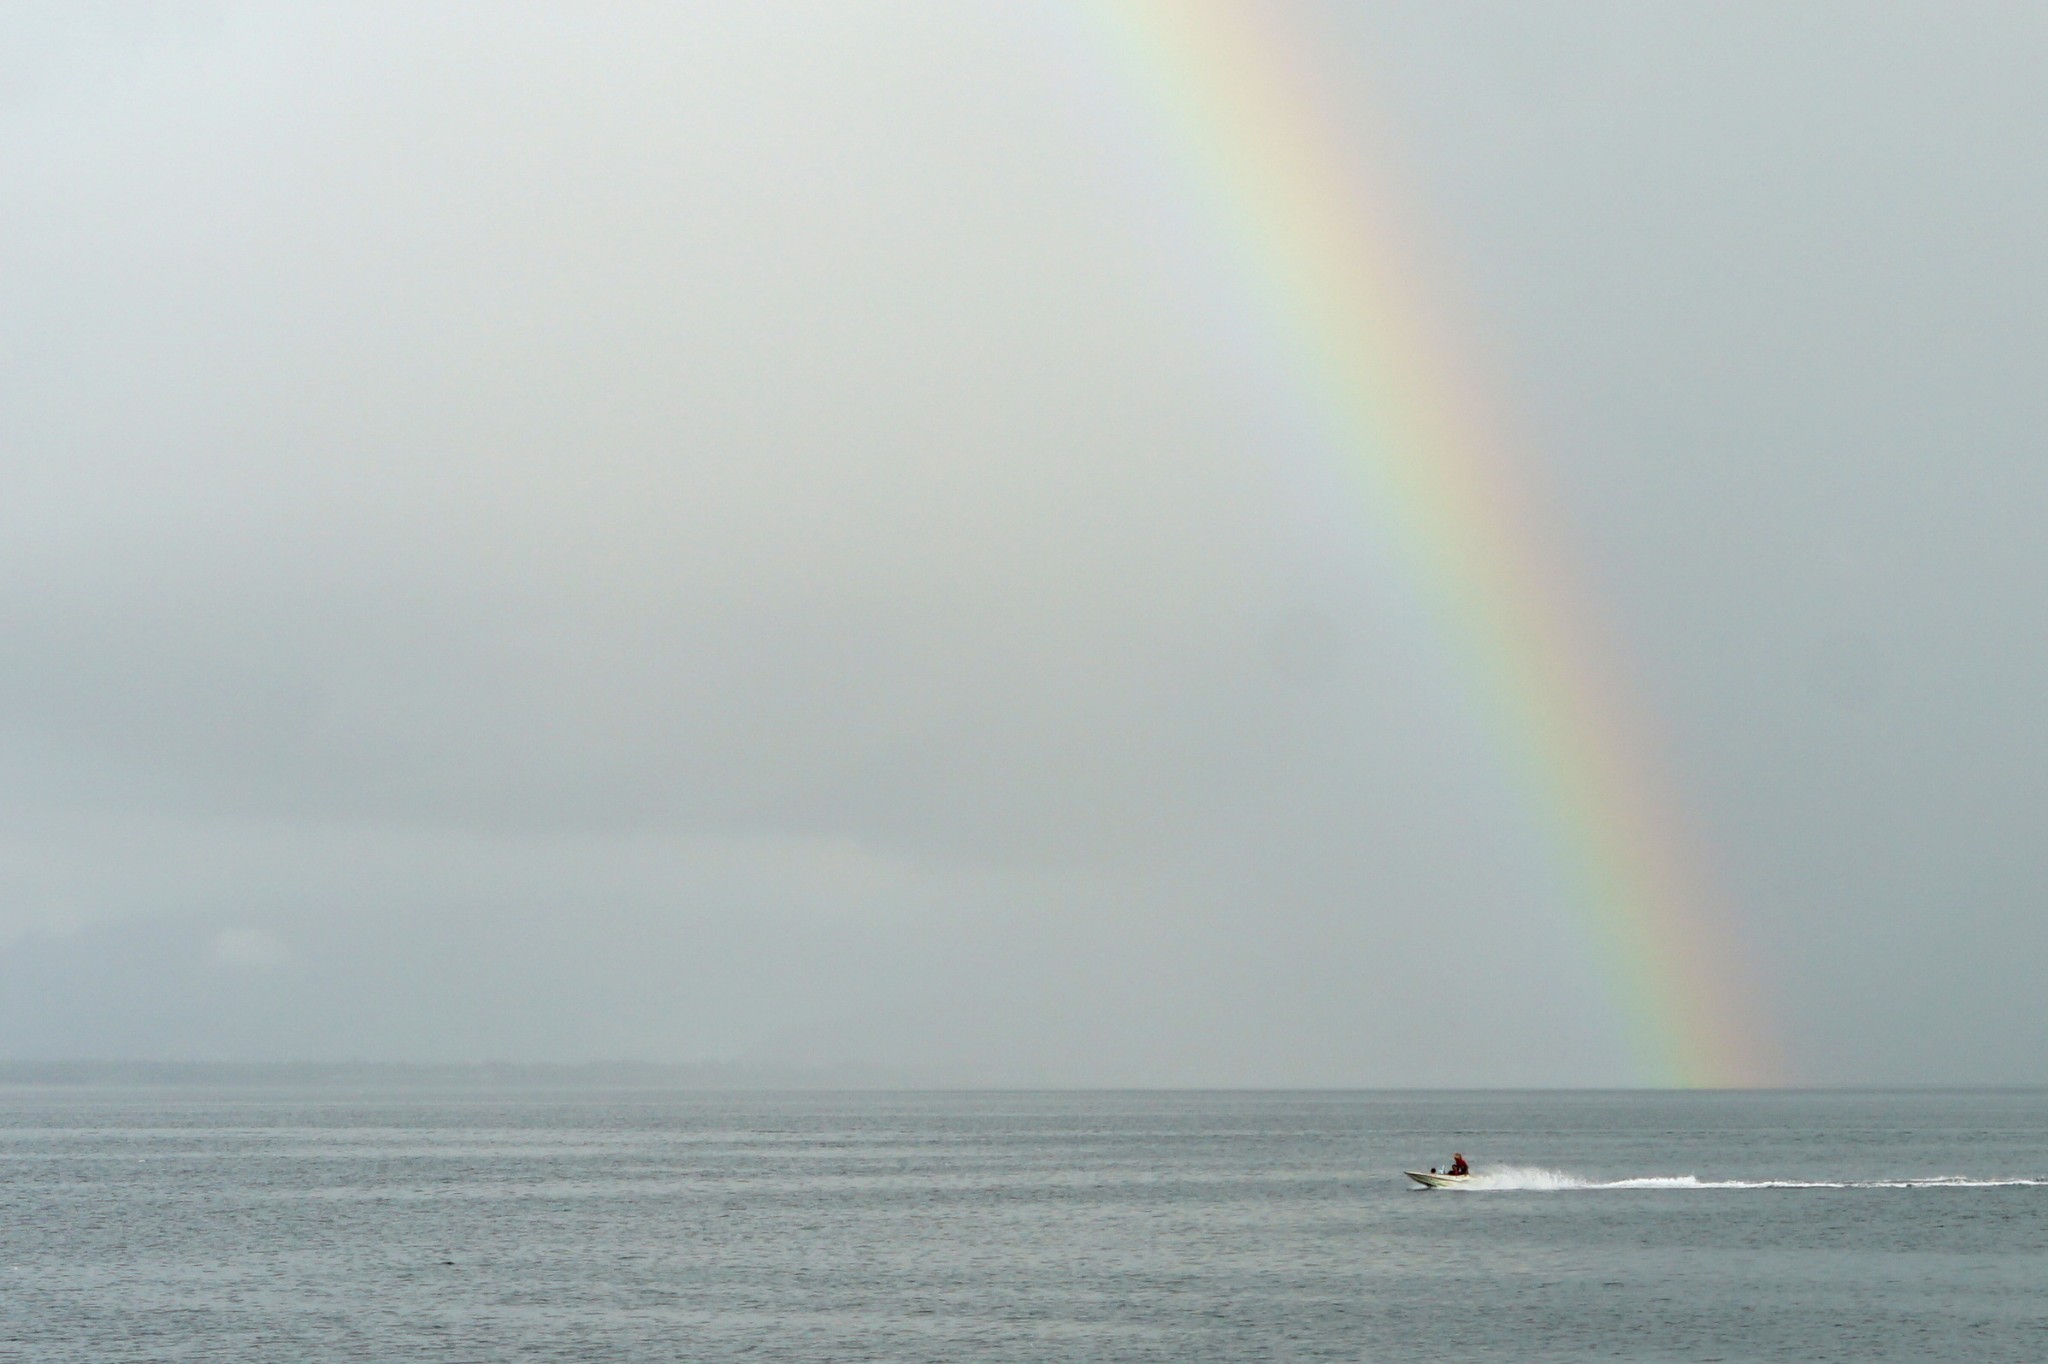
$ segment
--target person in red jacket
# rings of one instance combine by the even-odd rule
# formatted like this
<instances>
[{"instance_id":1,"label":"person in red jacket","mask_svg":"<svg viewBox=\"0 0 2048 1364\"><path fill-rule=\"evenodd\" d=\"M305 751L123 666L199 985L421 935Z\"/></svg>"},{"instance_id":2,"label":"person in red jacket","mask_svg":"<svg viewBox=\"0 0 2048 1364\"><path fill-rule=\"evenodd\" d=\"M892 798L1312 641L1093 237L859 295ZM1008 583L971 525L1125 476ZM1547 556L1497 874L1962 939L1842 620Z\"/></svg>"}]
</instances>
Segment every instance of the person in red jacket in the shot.
<instances>
[{"instance_id":1,"label":"person in red jacket","mask_svg":"<svg viewBox=\"0 0 2048 1364\"><path fill-rule=\"evenodd\" d=\"M1471 1172L1465 1157L1460 1153L1454 1153L1452 1163L1445 1173L1452 1176L1468 1176Z\"/></svg>"}]
</instances>

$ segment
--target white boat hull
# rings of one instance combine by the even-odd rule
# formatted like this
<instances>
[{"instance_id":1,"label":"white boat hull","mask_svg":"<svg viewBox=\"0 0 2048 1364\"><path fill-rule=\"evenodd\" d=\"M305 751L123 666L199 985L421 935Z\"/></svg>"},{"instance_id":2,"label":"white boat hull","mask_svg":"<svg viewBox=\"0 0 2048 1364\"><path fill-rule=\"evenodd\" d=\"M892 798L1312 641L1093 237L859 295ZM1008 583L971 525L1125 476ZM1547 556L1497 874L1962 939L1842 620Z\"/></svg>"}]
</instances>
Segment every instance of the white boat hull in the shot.
<instances>
[{"instance_id":1,"label":"white boat hull","mask_svg":"<svg viewBox=\"0 0 2048 1364\"><path fill-rule=\"evenodd\" d=\"M1406 1175L1421 1185L1432 1188L1456 1188L1465 1186L1470 1182L1471 1175L1450 1175L1428 1172L1406 1171Z\"/></svg>"}]
</instances>

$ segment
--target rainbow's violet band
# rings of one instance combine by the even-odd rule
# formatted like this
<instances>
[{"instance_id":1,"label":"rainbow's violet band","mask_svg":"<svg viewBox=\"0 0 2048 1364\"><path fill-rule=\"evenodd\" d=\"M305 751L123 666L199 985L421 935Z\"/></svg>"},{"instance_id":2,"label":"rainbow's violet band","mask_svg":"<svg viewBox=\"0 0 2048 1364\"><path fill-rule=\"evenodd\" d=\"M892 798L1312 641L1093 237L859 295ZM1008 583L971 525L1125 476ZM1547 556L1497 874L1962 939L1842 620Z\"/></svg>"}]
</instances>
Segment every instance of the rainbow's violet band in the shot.
<instances>
[{"instance_id":1,"label":"rainbow's violet band","mask_svg":"<svg viewBox=\"0 0 2048 1364\"><path fill-rule=\"evenodd\" d=\"M1272 7L1249 0L1085 0L1127 70L1162 116L1168 141L1226 233L1332 449L1339 452L1427 594L1570 878L1648 1081L1691 1086L1756 1086L1782 1081L1778 1050L1731 914L1708 895L1686 856L1685 824L1657 780L1645 728L1630 707L1556 546L1538 534L1536 507L1514 481L1432 333L1407 263L1384 225L1385 197L1361 170L1356 152L1339 149L1306 91L1315 87L1302 56L1273 25Z\"/></svg>"}]
</instances>

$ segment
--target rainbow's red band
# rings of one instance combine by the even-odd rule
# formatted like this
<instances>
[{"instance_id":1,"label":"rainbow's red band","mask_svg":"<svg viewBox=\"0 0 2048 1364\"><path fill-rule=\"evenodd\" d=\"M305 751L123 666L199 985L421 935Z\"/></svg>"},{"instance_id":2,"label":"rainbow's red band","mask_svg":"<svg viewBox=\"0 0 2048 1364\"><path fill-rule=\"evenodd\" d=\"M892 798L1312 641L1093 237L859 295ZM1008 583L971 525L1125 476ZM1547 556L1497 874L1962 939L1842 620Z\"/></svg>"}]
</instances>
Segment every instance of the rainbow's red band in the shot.
<instances>
[{"instance_id":1,"label":"rainbow's red band","mask_svg":"<svg viewBox=\"0 0 2048 1364\"><path fill-rule=\"evenodd\" d=\"M1193 171L1264 302L1277 342L1289 348L1327 434L1402 547L1462 659L1576 889L1646 1074L1656 1084L1754 1086L1782 1083L1783 1067L1741 932L1693 865L1679 803L1658 778L1654 750L1559 545L1489 432L1417 293L1417 269L1388 228L1385 200L1350 149L1340 151L1308 93L1316 85L1304 54L1273 28L1270 9L1235 0L1083 0L1098 5L1106 34L1169 123L1173 149Z\"/></svg>"}]
</instances>

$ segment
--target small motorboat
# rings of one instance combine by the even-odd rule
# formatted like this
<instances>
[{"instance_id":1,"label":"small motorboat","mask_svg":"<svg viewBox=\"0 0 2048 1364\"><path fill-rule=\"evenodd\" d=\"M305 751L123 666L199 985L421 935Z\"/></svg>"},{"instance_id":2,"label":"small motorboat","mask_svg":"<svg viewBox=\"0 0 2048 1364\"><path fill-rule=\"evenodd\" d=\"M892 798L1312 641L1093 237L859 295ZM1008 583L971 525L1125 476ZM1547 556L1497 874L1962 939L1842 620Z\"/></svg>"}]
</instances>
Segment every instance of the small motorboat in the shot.
<instances>
[{"instance_id":1,"label":"small motorboat","mask_svg":"<svg viewBox=\"0 0 2048 1364\"><path fill-rule=\"evenodd\" d=\"M1434 1171L1420 1172L1411 1170L1404 1172L1407 1177L1428 1188L1459 1188L1469 1184L1473 1176L1442 1174Z\"/></svg>"}]
</instances>

